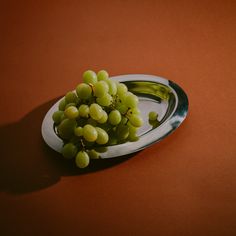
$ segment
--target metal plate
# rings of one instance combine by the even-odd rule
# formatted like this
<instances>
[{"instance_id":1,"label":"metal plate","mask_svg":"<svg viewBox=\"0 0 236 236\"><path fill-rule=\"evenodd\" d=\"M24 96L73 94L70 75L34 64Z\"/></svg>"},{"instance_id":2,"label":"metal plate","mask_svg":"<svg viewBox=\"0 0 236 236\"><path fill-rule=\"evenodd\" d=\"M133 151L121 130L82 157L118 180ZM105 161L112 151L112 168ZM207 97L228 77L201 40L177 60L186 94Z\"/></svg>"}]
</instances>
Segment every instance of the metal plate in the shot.
<instances>
[{"instance_id":1,"label":"metal plate","mask_svg":"<svg viewBox=\"0 0 236 236\"><path fill-rule=\"evenodd\" d=\"M186 118L188 110L188 98L184 91L176 84L169 80L157 76L137 74L132 74L128 75L124 75L109 77L113 80L117 80L126 84L130 91L136 94L139 98L139 108L141 111L141 115L144 121L144 125L138 131L139 140L135 142L129 142L113 146L109 146L107 152L101 154L101 158L110 158L134 153L147 147L154 143L158 142L174 131L183 121ZM54 133L52 115L58 108L59 101L55 103L47 113L42 124L42 135L46 143L53 149L58 152L61 152L63 141ZM149 124L148 117L148 113L151 111L157 111L159 124L156 128Z\"/></svg>"}]
</instances>

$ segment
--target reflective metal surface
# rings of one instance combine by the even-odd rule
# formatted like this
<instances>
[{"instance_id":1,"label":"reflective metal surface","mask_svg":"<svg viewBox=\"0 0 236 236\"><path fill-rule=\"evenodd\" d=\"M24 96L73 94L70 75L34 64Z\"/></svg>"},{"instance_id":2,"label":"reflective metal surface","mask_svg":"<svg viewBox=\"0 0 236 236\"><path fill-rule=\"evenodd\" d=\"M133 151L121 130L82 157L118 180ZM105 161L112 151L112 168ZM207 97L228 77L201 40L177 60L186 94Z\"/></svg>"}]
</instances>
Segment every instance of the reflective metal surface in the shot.
<instances>
[{"instance_id":1,"label":"reflective metal surface","mask_svg":"<svg viewBox=\"0 0 236 236\"><path fill-rule=\"evenodd\" d=\"M157 76L137 74L130 75L124 75L111 77L111 79L117 80L126 84L130 91L136 94L139 98L139 107L141 111L141 115L144 121L144 125L138 131L139 140L135 142L129 142L122 144L111 146L109 146L107 152L101 154L101 158L110 158L124 155L139 151L152 144L158 142L174 131L183 121L186 118L188 110L188 98L184 91L176 84L169 80ZM45 117L42 124L42 135L46 143L53 149L58 152L60 152L63 144L60 138L58 138L54 131L53 126L52 115L58 108L59 100L48 112ZM153 125L149 124L148 117L148 113L155 110L158 114L158 124Z\"/></svg>"}]
</instances>

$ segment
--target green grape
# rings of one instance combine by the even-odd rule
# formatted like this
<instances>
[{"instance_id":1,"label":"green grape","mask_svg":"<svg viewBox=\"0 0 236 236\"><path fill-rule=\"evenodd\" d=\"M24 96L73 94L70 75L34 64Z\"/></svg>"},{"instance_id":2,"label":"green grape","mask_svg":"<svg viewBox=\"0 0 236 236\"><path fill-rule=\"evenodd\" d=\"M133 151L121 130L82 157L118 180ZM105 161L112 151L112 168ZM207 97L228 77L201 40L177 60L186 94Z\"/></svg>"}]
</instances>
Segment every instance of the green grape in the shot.
<instances>
[{"instance_id":1,"label":"green grape","mask_svg":"<svg viewBox=\"0 0 236 236\"><path fill-rule=\"evenodd\" d=\"M65 100L67 104L69 103L73 103L77 104L78 100L78 98L76 94L73 92L72 91L68 92L65 96Z\"/></svg>"},{"instance_id":2,"label":"green grape","mask_svg":"<svg viewBox=\"0 0 236 236\"><path fill-rule=\"evenodd\" d=\"M138 131L138 127L133 126L129 121L127 124L129 127L129 132L133 134L137 132Z\"/></svg>"},{"instance_id":3,"label":"green grape","mask_svg":"<svg viewBox=\"0 0 236 236\"><path fill-rule=\"evenodd\" d=\"M121 124L119 124L116 129L117 136L119 140L123 140L126 139L129 135L129 126Z\"/></svg>"},{"instance_id":4,"label":"green grape","mask_svg":"<svg viewBox=\"0 0 236 236\"><path fill-rule=\"evenodd\" d=\"M141 127L143 123L143 121L141 117L135 114L132 114L129 118L129 120L132 125L136 127Z\"/></svg>"},{"instance_id":5,"label":"green grape","mask_svg":"<svg viewBox=\"0 0 236 236\"><path fill-rule=\"evenodd\" d=\"M65 110L69 107L74 106L75 108L76 104L74 103L68 103L70 104L66 104L65 109Z\"/></svg>"},{"instance_id":6,"label":"green grape","mask_svg":"<svg viewBox=\"0 0 236 236\"><path fill-rule=\"evenodd\" d=\"M128 139L128 141L133 142L135 142L139 140L139 137L135 134L129 134Z\"/></svg>"},{"instance_id":7,"label":"green grape","mask_svg":"<svg viewBox=\"0 0 236 236\"><path fill-rule=\"evenodd\" d=\"M79 116L79 112L77 108L75 106L71 106L67 108L66 109L64 112L65 116L70 119L74 119L78 117Z\"/></svg>"},{"instance_id":8,"label":"green grape","mask_svg":"<svg viewBox=\"0 0 236 236\"><path fill-rule=\"evenodd\" d=\"M129 109L126 114L127 114L128 118L129 117L133 114L140 115L140 110L137 108L129 108Z\"/></svg>"},{"instance_id":9,"label":"green grape","mask_svg":"<svg viewBox=\"0 0 236 236\"><path fill-rule=\"evenodd\" d=\"M110 146L119 144L118 143L118 139L114 137L110 137L112 138L109 138L108 145Z\"/></svg>"},{"instance_id":10,"label":"green grape","mask_svg":"<svg viewBox=\"0 0 236 236\"><path fill-rule=\"evenodd\" d=\"M98 136L97 130L92 126L92 125L88 124L84 126L83 129L83 135L84 139L88 141L88 142L92 142L96 141L96 140Z\"/></svg>"},{"instance_id":11,"label":"green grape","mask_svg":"<svg viewBox=\"0 0 236 236\"><path fill-rule=\"evenodd\" d=\"M113 99L112 98L110 94L106 93L104 96L100 97L97 98L96 101L99 105L103 106L107 106L111 105Z\"/></svg>"},{"instance_id":12,"label":"green grape","mask_svg":"<svg viewBox=\"0 0 236 236\"><path fill-rule=\"evenodd\" d=\"M160 124L161 123L157 120L149 120L149 124L154 128L157 128Z\"/></svg>"},{"instance_id":13,"label":"green grape","mask_svg":"<svg viewBox=\"0 0 236 236\"><path fill-rule=\"evenodd\" d=\"M83 79L84 83L91 84L95 84L97 81L97 76L95 72L91 70L88 70L84 72L83 75Z\"/></svg>"},{"instance_id":14,"label":"green grape","mask_svg":"<svg viewBox=\"0 0 236 236\"><path fill-rule=\"evenodd\" d=\"M150 113L149 111L149 119L150 121L154 121L157 120L158 115L155 111L151 111Z\"/></svg>"},{"instance_id":15,"label":"green grape","mask_svg":"<svg viewBox=\"0 0 236 236\"><path fill-rule=\"evenodd\" d=\"M122 83L118 83L117 86L117 92L118 96L122 96L123 94L127 93L128 89L126 85Z\"/></svg>"},{"instance_id":16,"label":"green grape","mask_svg":"<svg viewBox=\"0 0 236 236\"><path fill-rule=\"evenodd\" d=\"M65 158L70 159L74 158L76 155L78 150L76 146L72 143L68 143L64 145L62 149L62 154Z\"/></svg>"},{"instance_id":17,"label":"green grape","mask_svg":"<svg viewBox=\"0 0 236 236\"><path fill-rule=\"evenodd\" d=\"M107 143L109 139L109 137L106 131L101 128L97 127L96 128L98 136L97 134L96 144L97 143L102 145Z\"/></svg>"},{"instance_id":18,"label":"green grape","mask_svg":"<svg viewBox=\"0 0 236 236\"><path fill-rule=\"evenodd\" d=\"M92 89L89 85L85 83L83 83L79 84L76 88L76 92L79 98L83 99L87 99L90 98L90 97L92 93Z\"/></svg>"},{"instance_id":19,"label":"green grape","mask_svg":"<svg viewBox=\"0 0 236 236\"><path fill-rule=\"evenodd\" d=\"M106 131L107 132L113 128L113 126L111 124L107 123L101 123L103 124L99 124L99 127Z\"/></svg>"},{"instance_id":20,"label":"green grape","mask_svg":"<svg viewBox=\"0 0 236 236\"><path fill-rule=\"evenodd\" d=\"M136 114L139 115L141 113L139 109L140 108L135 107L137 108L133 108L131 109L132 113L132 114Z\"/></svg>"},{"instance_id":21,"label":"green grape","mask_svg":"<svg viewBox=\"0 0 236 236\"><path fill-rule=\"evenodd\" d=\"M115 82L109 79L106 81L109 87L109 94L114 95L112 96L116 95L117 91L117 86Z\"/></svg>"},{"instance_id":22,"label":"green grape","mask_svg":"<svg viewBox=\"0 0 236 236\"><path fill-rule=\"evenodd\" d=\"M109 76L108 72L104 70L100 70L97 74L97 78L99 80L97 81L106 80L110 77Z\"/></svg>"},{"instance_id":23,"label":"green grape","mask_svg":"<svg viewBox=\"0 0 236 236\"><path fill-rule=\"evenodd\" d=\"M137 136L137 132L138 128L136 127L135 127L129 123L128 122L129 128L129 133L128 140L132 142L136 141L140 138Z\"/></svg>"},{"instance_id":24,"label":"green grape","mask_svg":"<svg viewBox=\"0 0 236 236\"><path fill-rule=\"evenodd\" d=\"M112 110L109 114L108 116L108 120L110 124L114 125L118 125L121 121L121 115L119 111L117 110Z\"/></svg>"},{"instance_id":25,"label":"green grape","mask_svg":"<svg viewBox=\"0 0 236 236\"><path fill-rule=\"evenodd\" d=\"M128 118L124 116L123 116L121 120L120 124L125 125L128 123Z\"/></svg>"},{"instance_id":26,"label":"green grape","mask_svg":"<svg viewBox=\"0 0 236 236\"><path fill-rule=\"evenodd\" d=\"M96 125L97 127L97 123L94 119L90 118L89 118L87 122L89 124L95 127Z\"/></svg>"},{"instance_id":27,"label":"green grape","mask_svg":"<svg viewBox=\"0 0 236 236\"><path fill-rule=\"evenodd\" d=\"M64 115L64 111L61 117L61 121L59 122L62 122L65 118L66 120L66 116Z\"/></svg>"},{"instance_id":28,"label":"green grape","mask_svg":"<svg viewBox=\"0 0 236 236\"><path fill-rule=\"evenodd\" d=\"M128 110L128 107L127 106L123 104L120 104L115 108L120 111L121 114L125 114Z\"/></svg>"},{"instance_id":29,"label":"green grape","mask_svg":"<svg viewBox=\"0 0 236 236\"><path fill-rule=\"evenodd\" d=\"M104 153L108 150L107 147L101 146L99 147L95 147L94 150L99 153Z\"/></svg>"},{"instance_id":30,"label":"green grape","mask_svg":"<svg viewBox=\"0 0 236 236\"><path fill-rule=\"evenodd\" d=\"M98 120L96 121L100 124L103 124L107 122L108 118L108 116L106 112L104 110L103 112L103 116Z\"/></svg>"},{"instance_id":31,"label":"green grape","mask_svg":"<svg viewBox=\"0 0 236 236\"><path fill-rule=\"evenodd\" d=\"M61 122L63 114L64 114L63 111L57 110L59 111L55 111L52 116L52 118L55 124L57 125Z\"/></svg>"},{"instance_id":32,"label":"green grape","mask_svg":"<svg viewBox=\"0 0 236 236\"><path fill-rule=\"evenodd\" d=\"M61 138L64 139L69 139L73 136L75 127L76 127L77 123L75 120L69 119L68 120L67 118L63 120L57 128L58 133Z\"/></svg>"},{"instance_id":33,"label":"green grape","mask_svg":"<svg viewBox=\"0 0 236 236\"><path fill-rule=\"evenodd\" d=\"M74 130L74 134L79 137L83 136L83 128L80 126L76 127Z\"/></svg>"},{"instance_id":34,"label":"green grape","mask_svg":"<svg viewBox=\"0 0 236 236\"><path fill-rule=\"evenodd\" d=\"M135 95L131 93L130 93L125 97L125 101L124 102L126 106L132 108L136 108L138 103L138 97Z\"/></svg>"},{"instance_id":35,"label":"green grape","mask_svg":"<svg viewBox=\"0 0 236 236\"><path fill-rule=\"evenodd\" d=\"M112 134L109 135L108 145L110 146L118 144L118 140L116 136L114 134L110 135Z\"/></svg>"},{"instance_id":36,"label":"green grape","mask_svg":"<svg viewBox=\"0 0 236 236\"><path fill-rule=\"evenodd\" d=\"M121 102L121 104L127 106L125 102L126 98L128 94L129 93L123 93L119 95L119 99Z\"/></svg>"},{"instance_id":37,"label":"green grape","mask_svg":"<svg viewBox=\"0 0 236 236\"><path fill-rule=\"evenodd\" d=\"M80 105L80 106L78 110L79 112L79 116L86 118L88 117L89 113L89 107L90 106L84 104Z\"/></svg>"},{"instance_id":38,"label":"green grape","mask_svg":"<svg viewBox=\"0 0 236 236\"><path fill-rule=\"evenodd\" d=\"M89 164L89 158L88 154L84 151L79 151L81 152L78 152L77 156L76 154L75 162L77 166L77 167L82 168L84 168L88 166Z\"/></svg>"},{"instance_id":39,"label":"green grape","mask_svg":"<svg viewBox=\"0 0 236 236\"><path fill-rule=\"evenodd\" d=\"M97 97L101 97L105 95L107 92L108 94L109 88L108 84L104 81L99 81L95 84L94 85L94 95Z\"/></svg>"},{"instance_id":40,"label":"green grape","mask_svg":"<svg viewBox=\"0 0 236 236\"><path fill-rule=\"evenodd\" d=\"M64 111L66 105L66 101L64 97L59 103L59 109L60 111Z\"/></svg>"},{"instance_id":41,"label":"green grape","mask_svg":"<svg viewBox=\"0 0 236 236\"><path fill-rule=\"evenodd\" d=\"M87 152L89 156L90 159L99 159L100 157L98 152L97 152L93 149L91 150L90 150Z\"/></svg>"},{"instance_id":42,"label":"green grape","mask_svg":"<svg viewBox=\"0 0 236 236\"><path fill-rule=\"evenodd\" d=\"M97 121L98 120L102 118L103 114L103 110L101 106L95 103L94 103L90 105L89 110L89 114L93 119Z\"/></svg>"}]
</instances>

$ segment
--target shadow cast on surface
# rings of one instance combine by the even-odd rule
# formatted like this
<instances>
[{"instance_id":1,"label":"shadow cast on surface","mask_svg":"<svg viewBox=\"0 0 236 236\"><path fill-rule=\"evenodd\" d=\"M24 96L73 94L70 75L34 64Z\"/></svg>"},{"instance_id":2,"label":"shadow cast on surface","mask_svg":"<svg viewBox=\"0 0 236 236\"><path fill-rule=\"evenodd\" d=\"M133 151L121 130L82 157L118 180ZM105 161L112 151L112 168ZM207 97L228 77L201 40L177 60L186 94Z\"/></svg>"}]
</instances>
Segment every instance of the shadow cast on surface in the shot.
<instances>
[{"instance_id":1,"label":"shadow cast on surface","mask_svg":"<svg viewBox=\"0 0 236 236\"><path fill-rule=\"evenodd\" d=\"M34 191L48 187L58 182L61 176L76 175L86 174L108 168L123 162L135 154L117 158L94 160L90 163L90 166L84 169L80 169L76 167L73 161L63 159L60 154L50 149L44 142L41 135L41 126L43 118L49 109L59 98L50 101L36 108L18 122L10 124L0 127L1 158L0 159L0 192L8 192L14 194L20 194Z\"/></svg>"}]
</instances>

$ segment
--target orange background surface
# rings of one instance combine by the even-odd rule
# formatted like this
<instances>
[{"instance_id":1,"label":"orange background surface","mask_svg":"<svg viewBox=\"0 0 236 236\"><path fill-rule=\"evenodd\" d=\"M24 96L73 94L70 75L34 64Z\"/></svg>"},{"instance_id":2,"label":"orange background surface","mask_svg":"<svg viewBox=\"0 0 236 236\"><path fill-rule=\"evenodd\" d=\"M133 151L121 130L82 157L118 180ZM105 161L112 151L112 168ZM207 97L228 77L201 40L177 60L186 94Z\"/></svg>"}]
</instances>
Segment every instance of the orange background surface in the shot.
<instances>
[{"instance_id":1,"label":"orange background surface","mask_svg":"<svg viewBox=\"0 0 236 236\"><path fill-rule=\"evenodd\" d=\"M128 1L1 1L0 14L1 33L0 38L0 79L1 83L0 148L0 235L6 235L164 235L202 235L231 236L236 235L236 130L235 114L236 58L236 1L150 1ZM64 161L44 144L40 131L42 119L47 111L58 98L76 86L81 80L82 71L90 68L94 70L107 69L111 75L134 73L154 74L167 78L179 84L188 94L190 104L188 118L175 132L164 140L130 157L97 161L86 170L80 171L70 163Z\"/></svg>"}]
</instances>

